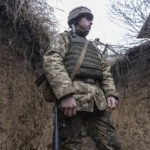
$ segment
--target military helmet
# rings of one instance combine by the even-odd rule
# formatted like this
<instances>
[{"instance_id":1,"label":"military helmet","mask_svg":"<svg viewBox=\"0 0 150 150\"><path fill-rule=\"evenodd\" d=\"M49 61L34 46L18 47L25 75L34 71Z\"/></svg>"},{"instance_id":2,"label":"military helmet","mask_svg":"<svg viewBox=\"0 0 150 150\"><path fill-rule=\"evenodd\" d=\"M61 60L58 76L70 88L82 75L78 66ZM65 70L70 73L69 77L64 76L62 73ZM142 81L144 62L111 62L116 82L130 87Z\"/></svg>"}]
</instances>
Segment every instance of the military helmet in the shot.
<instances>
[{"instance_id":1,"label":"military helmet","mask_svg":"<svg viewBox=\"0 0 150 150\"><path fill-rule=\"evenodd\" d=\"M88 18L89 16L92 21L93 19L93 13L92 15L91 10L86 7L81 6L79 7L78 7L70 11L68 18L68 24L69 26L74 22L72 21L79 17L83 15L84 17L84 15L88 15Z\"/></svg>"}]
</instances>

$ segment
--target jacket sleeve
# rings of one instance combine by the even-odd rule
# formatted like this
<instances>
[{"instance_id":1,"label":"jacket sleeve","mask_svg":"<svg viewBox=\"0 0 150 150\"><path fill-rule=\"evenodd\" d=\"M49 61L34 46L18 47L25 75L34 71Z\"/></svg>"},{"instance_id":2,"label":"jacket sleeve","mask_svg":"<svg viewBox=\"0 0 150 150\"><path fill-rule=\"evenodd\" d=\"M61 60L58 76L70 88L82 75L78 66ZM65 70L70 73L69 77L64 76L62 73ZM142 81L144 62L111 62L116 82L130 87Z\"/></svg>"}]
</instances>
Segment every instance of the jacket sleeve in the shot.
<instances>
[{"instance_id":1,"label":"jacket sleeve","mask_svg":"<svg viewBox=\"0 0 150 150\"><path fill-rule=\"evenodd\" d=\"M118 94L115 87L112 75L111 76L110 68L107 64L106 62L102 57L101 55L101 59L102 73L102 77L103 75L102 80L102 86L106 97L110 96L114 96L117 100L118 98Z\"/></svg>"},{"instance_id":2,"label":"jacket sleeve","mask_svg":"<svg viewBox=\"0 0 150 150\"><path fill-rule=\"evenodd\" d=\"M63 63L64 58L66 53L68 49L68 45L69 41L67 38L67 35L60 34L51 41L50 45L47 52L45 54L43 58L43 68L46 76L55 95L58 100L61 99L61 98L71 94L74 94L74 87L72 82L67 72Z\"/></svg>"}]
</instances>

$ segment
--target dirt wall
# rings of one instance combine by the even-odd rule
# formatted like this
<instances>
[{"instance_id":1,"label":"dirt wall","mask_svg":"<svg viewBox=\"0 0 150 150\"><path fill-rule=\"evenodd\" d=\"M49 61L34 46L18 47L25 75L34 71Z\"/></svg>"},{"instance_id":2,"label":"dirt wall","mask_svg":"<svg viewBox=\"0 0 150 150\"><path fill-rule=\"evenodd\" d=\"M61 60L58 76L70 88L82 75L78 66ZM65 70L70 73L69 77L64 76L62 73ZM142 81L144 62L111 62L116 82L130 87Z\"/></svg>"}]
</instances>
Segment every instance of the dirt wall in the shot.
<instances>
[{"instance_id":1,"label":"dirt wall","mask_svg":"<svg viewBox=\"0 0 150 150\"><path fill-rule=\"evenodd\" d=\"M52 148L52 105L44 100L41 94L41 92L36 86L34 82L42 73L41 68L40 49L42 53L44 51L44 47L41 47L40 42L40 38L45 38L45 35L41 35L42 37L39 36L41 28L39 32L28 21L23 20L23 24L20 24L17 20L14 25L13 17L4 6L6 5L1 5L0 8L0 66L0 150L51 150ZM46 39L45 42L49 42ZM43 44L46 46L46 43Z\"/></svg>"},{"instance_id":2,"label":"dirt wall","mask_svg":"<svg viewBox=\"0 0 150 150\"><path fill-rule=\"evenodd\" d=\"M124 63L125 58L123 61L116 64L115 66L116 68L118 64L120 65L119 72L117 72L114 76L118 91L119 91L120 98L118 106L118 108L113 114L113 121L117 129L117 133L121 142L123 150L149 150L150 148L150 141L149 143L150 135L150 47L150 43L146 43L144 46L140 46L132 49L126 56L129 58ZM124 71L120 71L123 70L124 68ZM116 74L121 73L118 75Z\"/></svg>"},{"instance_id":3,"label":"dirt wall","mask_svg":"<svg viewBox=\"0 0 150 150\"><path fill-rule=\"evenodd\" d=\"M52 122L52 109L50 104L45 102L40 95L38 90L34 83L35 77L31 69L26 67L26 61L19 57L15 53L13 54L10 50L6 43L0 43L0 101L0 150L47 150L51 148ZM24 50L26 49L21 49Z\"/></svg>"}]
</instances>

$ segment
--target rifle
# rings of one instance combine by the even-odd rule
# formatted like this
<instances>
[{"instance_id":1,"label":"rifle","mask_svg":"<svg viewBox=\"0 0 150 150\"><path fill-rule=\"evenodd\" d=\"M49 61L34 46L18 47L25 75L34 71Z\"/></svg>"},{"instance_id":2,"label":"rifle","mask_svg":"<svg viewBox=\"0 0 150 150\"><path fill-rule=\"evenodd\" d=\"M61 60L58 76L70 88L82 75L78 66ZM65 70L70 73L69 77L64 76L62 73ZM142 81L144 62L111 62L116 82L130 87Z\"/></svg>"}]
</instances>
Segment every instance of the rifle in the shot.
<instances>
[{"instance_id":1,"label":"rifle","mask_svg":"<svg viewBox=\"0 0 150 150\"><path fill-rule=\"evenodd\" d=\"M60 150L59 143L59 137L58 122L58 106L56 98L54 94L55 93L52 93L54 98L53 97L54 105L53 111L54 115L53 122L54 127L53 134L53 150ZM42 74L35 82L35 84L39 87L42 83L45 79L46 80L45 74Z\"/></svg>"},{"instance_id":2,"label":"rifle","mask_svg":"<svg viewBox=\"0 0 150 150\"><path fill-rule=\"evenodd\" d=\"M54 97L54 111L53 109L54 114L54 118L53 122L54 126L53 137L53 150L59 150L60 149L59 146L59 137L58 122L58 106L57 101Z\"/></svg>"}]
</instances>

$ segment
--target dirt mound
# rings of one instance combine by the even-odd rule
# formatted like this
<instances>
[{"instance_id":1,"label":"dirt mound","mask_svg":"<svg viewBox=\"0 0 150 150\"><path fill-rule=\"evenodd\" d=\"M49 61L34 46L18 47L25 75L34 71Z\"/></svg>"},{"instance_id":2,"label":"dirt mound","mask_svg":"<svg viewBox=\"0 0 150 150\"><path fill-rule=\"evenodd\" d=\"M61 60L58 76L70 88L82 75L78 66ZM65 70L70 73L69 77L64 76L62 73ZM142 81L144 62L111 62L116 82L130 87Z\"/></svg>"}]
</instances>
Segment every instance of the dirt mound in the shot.
<instances>
[{"instance_id":1,"label":"dirt mound","mask_svg":"<svg viewBox=\"0 0 150 150\"><path fill-rule=\"evenodd\" d=\"M34 82L42 73L42 57L47 48L52 37L55 32L55 25L52 21L53 15L51 14L52 9L42 0L33 0L29 1L19 0L0 0L0 68L0 150L45 150L52 149L52 143L51 139L52 135L52 105L44 100L40 92L37 88Z\"/></svg>"},{"instance_id":2,"label":"dirt mound","mask_svg":"<svg viewBox=\"0 0 150 150\"><path fill-rule=\"evenodd\" d=\"M123 59L117 62L112 68L112 70L117 87L118 90L120 95L120 101L118 107L118 108L113 114L113 120L115 125L117 129L117 133L120 139L123 149L124 150L149 150L150 148L149 140L150 138L150 83L150 42L148 42L136 47L135 47L129 50L126 54Z\"/></svg>"}]
</instances>

